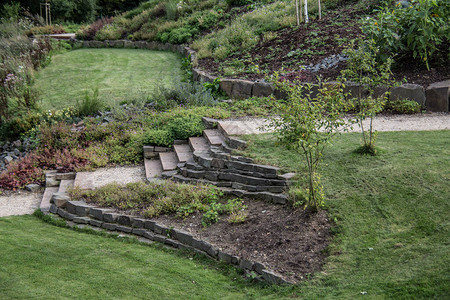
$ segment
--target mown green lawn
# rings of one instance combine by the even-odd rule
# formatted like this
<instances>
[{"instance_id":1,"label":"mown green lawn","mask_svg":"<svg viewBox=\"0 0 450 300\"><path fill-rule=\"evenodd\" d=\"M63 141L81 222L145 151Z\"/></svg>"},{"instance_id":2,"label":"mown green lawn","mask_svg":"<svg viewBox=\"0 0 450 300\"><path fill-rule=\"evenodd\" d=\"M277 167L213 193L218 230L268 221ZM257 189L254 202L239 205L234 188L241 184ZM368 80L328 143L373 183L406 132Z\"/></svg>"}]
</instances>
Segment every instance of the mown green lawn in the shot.
<instances>
[{"instance_id":1,"label":"mown green lawn","mask_svg":"<svg viewBox=\"0 0 450 300\"><path fill-rule=\"evenodd\" d=\"M146 98L157 84L171 84L173 78L179 76L181 63L177 54L165 51L154 51L138 49L106 49L80 49L53 56L50 65L38 72L34 84L40 95L42 108L46 110L51 109L57 109L76 104L77 99L81 100L87 91L92 97L94 89L99 88L99 98L110 104L138 98Z\"/></svg>"},{"instance_id":2,"label":"mown green lawn","mask_svg":"<svg viewBox=\"0 0 450 300\"><path fill-rule=\"evenodd\" d=\"M359 145L359 134L345 134L337 138L334 145L325 153L322 175L330 218L335 221L334 236L323 271L313 275L310 280L293 287L265 287L242 280L237 271L208 259L203 259L158 246L145 246L56 227L43 222L32 216L0 218L0 299L26 299L30 298L53 299L69 298L92 299L285 299L293 298L314 299L353 299L357 298L380 299L445 299L450 295L449 204L450 150L448 146L450 131L410 132L379 133L378 144L382 150L378 157L361 156L352 152ZM259 160L282 166L287 170L301 166L302 159L299 155L276 146L271 134L248 137L251 141L247 152Z\"/></svg>"},{"instance_id":3,"label":"mown green lawn","mask_svg":"<svg viewBox=\"0 0 450 300\"><path fill-rule=\"evenodd\" d=\"M352 152L359 146L360 134L344 134L336 138L334 145L326 151L321 173L331 217L337 224L334 240L329 248L330 255L322 271L305 291L312 298L320 297L331 298L354 298L366 293L365 297L374 298L416 299L421 298L447 298L450 294L450 185L450 131L430 132L384 132L378 134L378 145L381 149L379 156L362 156ZM275 138L270 134L250 137L250 146L247 152L260 161L280 166L287 170L297 170L303 167L303 156L274 145Z\"/></svg>"}]
</instances>

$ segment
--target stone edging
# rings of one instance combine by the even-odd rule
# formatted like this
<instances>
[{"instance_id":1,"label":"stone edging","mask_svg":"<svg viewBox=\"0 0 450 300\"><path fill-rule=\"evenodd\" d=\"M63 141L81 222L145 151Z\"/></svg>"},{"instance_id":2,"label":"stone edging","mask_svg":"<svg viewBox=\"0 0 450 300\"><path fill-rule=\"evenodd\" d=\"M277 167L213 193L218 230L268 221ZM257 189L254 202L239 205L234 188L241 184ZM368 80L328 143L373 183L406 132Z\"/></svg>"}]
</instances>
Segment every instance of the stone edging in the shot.
<instances>
[{"instance_id":1,"label":"stone edging","mask_svg":"<svg viewBox=\"0 0 450 300\"><path fill-rule=\"evenodd\" d=\"M450 79L445 81L434 83L426 88L417 84L404 84L398 87L392 88L389 98L392 101L406 99L415 101L428 110L432 112L449 112L450 102ZM118 40L92 41L83 41L71 40L72 44L79 47L90 48L132 48L169 51L176 52L188 58L190 57L193 76L193 80L203 82L211 82L217 78L211 75L206 72L196 68L197 64L196 53L193 49L180 45L175 45L167 43L140 41ZM220 83L220 87L230 98L245 99L253 96L262 97L273 95L278 98L285 96L279 91L274 88L272 84L264 81L254 81L238 79L221 78ZM359 84L347 83L346 91L354 97L358 94ZM319 85L314 85L316 90ZM384 90L380 87L380 91Z\"/></svg>"},{"instance_id":2,"label":"stone edging","mask_svg":"<svg viewBox=\"0 0 450 300\"><path fill-rule=\"evenodd\" d=\"M174 248L186 249L204 254L214 259L234 266L248 272L255 272L262 279L271 284L292 284L268 269L260 263L244 259L227 253L217 248L208 242L196 238L187 232L177 229L170 228L149 219L145 219L123 214L116 213L111 209L101 208L89 205L82 201L71 201L69 196L61 193L56 193L51 197L50 213L58 215L64 219L79 224L89 225L111 231L117 231L133 235L170 246Z\"/></svg>"}]
</instances>

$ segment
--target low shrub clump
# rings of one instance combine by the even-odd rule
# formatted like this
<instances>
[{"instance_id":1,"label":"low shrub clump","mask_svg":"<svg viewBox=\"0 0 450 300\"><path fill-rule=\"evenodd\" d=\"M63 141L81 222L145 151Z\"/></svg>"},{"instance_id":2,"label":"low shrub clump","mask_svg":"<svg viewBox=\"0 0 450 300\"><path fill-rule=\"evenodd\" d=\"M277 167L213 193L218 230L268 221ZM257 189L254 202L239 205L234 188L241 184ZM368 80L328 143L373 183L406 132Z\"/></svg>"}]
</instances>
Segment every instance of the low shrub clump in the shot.
<instances>
[{"instance_id":1,"label":"low shrub clump","mask_svg":"<svg viewBox=\"0 0 450 300\"><path fill-rule=\"evenodd\" d=\"M185 218L196 213L203 213L202 224L206 227L220 220L220 215L231 215L230 222L236 223L243 222L246 216L245 211L246 207L240 199L227 199L220 190L215 187L206 185L196 185L180 184L169 181L163 183L130 183L125 186L116 184L112 184L90 191L75 189L71 191L71 196L75 199L80 199L106 207L112 207L117 209L130 211L135 214L142 215L146 217L156 217L162 215L174 215L180 218Z\"/></svg>"},{"instance_id":2,"label":"low shrub clump","mask_svg":"<svg viewBox=\"0 0 450 300\"><path fill-rule=\"evenodd\" d=\"M46 26L41 26L33 27L27 31L27 34L30 35L34 35L53 34L57 34L66 33L66 32L63 26L59 25L48 25Z\"/></svg>"}]
</instances>

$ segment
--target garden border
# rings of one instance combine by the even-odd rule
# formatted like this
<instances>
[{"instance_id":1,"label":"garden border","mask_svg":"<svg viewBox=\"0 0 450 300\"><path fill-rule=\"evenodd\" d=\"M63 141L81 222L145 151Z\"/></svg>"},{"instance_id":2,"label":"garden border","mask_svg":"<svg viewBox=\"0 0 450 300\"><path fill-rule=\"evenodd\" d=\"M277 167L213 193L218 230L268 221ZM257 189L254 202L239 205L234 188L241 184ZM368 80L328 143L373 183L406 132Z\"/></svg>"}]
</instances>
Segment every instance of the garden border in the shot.
<instances>
[{"instance_id":1,"label":"garden border","mask_svg":"<svg viewBox=\"0 0 450 300\"><path fill-rule=\"evenodd\" d=\"M229 254L215 247L205 240L197 239L192 235L182 230L167 227L150 219L146 219L124 214L116 213L113 209L103 208L88 204L82 201L71 201L68 195L60 193L55 193L52 197L49 212L59 216L64 219L79 224L97 227L107 231L118 231L127 234L131 234L149 241L155 241L174 248L184 249L201 253L221 262L232 265L247 272L255 272L262 279L270 284L292 284L292 282L287 281L277 274L269 270L262 264L257 262L244 259L240 257Z\"/></svg>"},{"instance_id":2,"label":"garden border","mask_svg":"<svg viewBox=\"0 0 450 300\"><path fill-rule=\"evenodd\" d=\"M405 99L412 100L420 104L422 108L426 108L429 112L450 112L450 79L444 81L433 83L425 89L422 85L406 83L400 86L392 88L389 97L391 101L401 100ZM70 41L73 46L87 48L125 48L170 51L178 53L190 59L192 68L193 80L201 82L213 82L217 77L209 74L202 70L196 68L197 63L196 52L192 49L186 46L155 42L122 40L84 41L72 39ZM263 81L253 81L240 79L220 78L220 88L229 98L243 99L255 96L260 97L266 97L272 95L278 98L282 98L285 96L270 83ZM353 97L357 96L360 85L348 82L346 85L345 91ZM313 83L313 90L317 90L320 86ZM378 93L387 89L380 87ZM364 93L364 87L362 89Z\"/></svg>"}]
</instances>

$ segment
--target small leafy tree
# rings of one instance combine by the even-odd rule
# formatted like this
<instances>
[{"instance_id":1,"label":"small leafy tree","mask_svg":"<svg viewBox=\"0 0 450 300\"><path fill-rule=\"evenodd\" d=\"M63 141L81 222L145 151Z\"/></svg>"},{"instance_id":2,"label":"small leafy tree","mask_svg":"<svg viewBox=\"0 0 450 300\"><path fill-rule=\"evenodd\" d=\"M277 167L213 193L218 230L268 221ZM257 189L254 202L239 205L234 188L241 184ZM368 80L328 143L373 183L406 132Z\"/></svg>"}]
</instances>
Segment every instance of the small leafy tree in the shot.
<instances>
[{"instance_id":1,"label":"small leafy tree","mask_svg":"<svg viewBox=\"0 0 450 300\"><path fill-rule=\"evenodd\" d=\"M325 148L330 142L331 138L338 133L340 128L345 125L344 115L345 103L345 98L339 85L328 85L322 89L314 96L310 85L304 86L299 82L292 83L284 81L279 81L278 75L275 75L274 81L278 88L287 93L288 97L287 101L279 104L279 117L272 119L269 126L275 128L275 133L279 141L289 149L294 149L303 154L306 162L308 174L308 186L306 204L307 207L314 211L320 209L324 204L324 199L323 188L320 182L320 176L318 170Z\"/></svg>"},{"instance_id":2,"label":"small leafy tree","mask_svg":"<svg viewBox=\"0 0 450 300\"><path fill-rule=\"evenodd\" d=\"M376 59L380 51L372 39L367 41L360 41L358 49L354 49L353 43L349 48L344 51L349 58L346 69L342 71L339 80L344 83L350 81L358 85L356 98L354 100L355 118L361 129L363 140L363 145L357 150L361 153L375 155L376 151L375 144L377 133L374 129L373 120L377 113L381 112L386 102L389 88L393 86L395 82L393 81L391 69L392 59L388 57L384 62L380 62ZM368 118L370 119L368 130L364 129L363 121ZM384 91L380 93L375 93L376 87Z\"/></svg>"}]
</instances>

